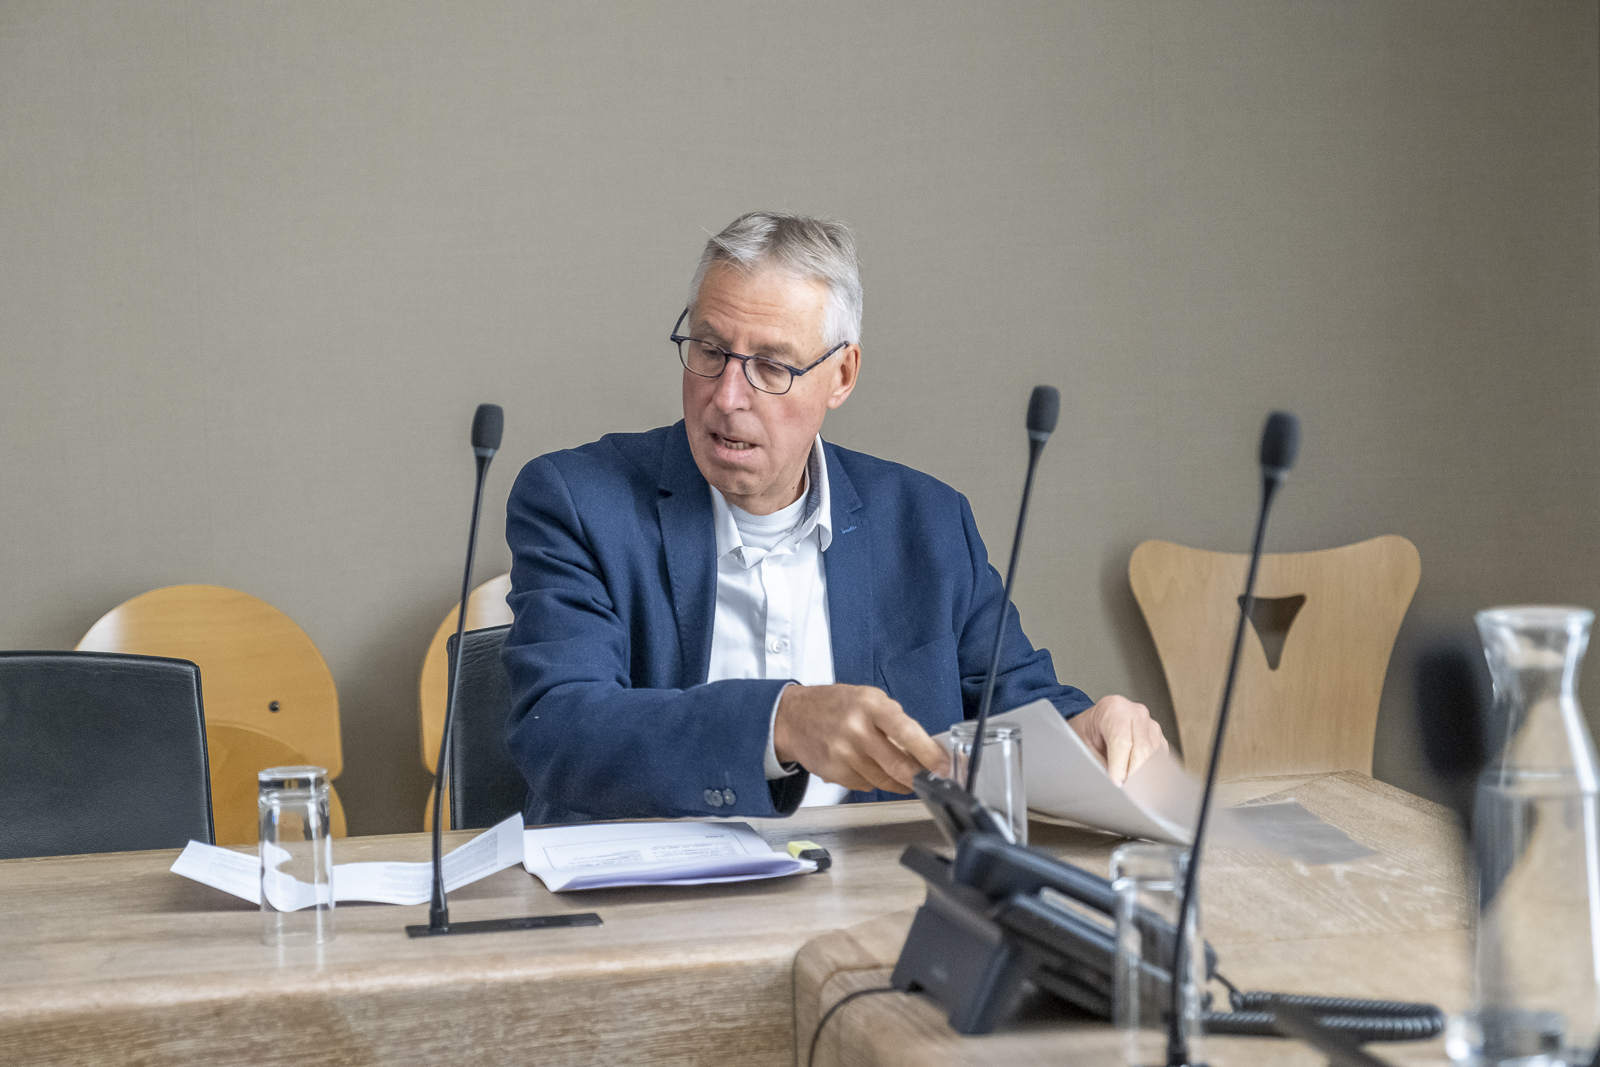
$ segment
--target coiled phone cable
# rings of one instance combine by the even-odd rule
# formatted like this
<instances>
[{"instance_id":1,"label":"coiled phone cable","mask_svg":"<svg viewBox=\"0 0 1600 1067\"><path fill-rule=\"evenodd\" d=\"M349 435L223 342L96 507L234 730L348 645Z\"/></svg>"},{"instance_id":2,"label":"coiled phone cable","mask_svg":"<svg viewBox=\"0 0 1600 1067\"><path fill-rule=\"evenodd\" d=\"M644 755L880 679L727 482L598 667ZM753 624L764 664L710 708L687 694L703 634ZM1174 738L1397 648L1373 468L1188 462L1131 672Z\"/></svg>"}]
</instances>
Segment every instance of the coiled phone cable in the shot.
<instances>
[{"instance_id":1,"label":"coiled phone cable","mask_svg":"<svg viewBox=\"0 0 1600 1067\"><path fill-rule=\"evenodd\" d=\"M1206 1033L1248 1036L1289 1036L1276 1026L1273 1002L1289 1004L1311 1013L1324 1027L1345 1034L1358 1041L1403 1041L1426 1040L1443 1032L1446 1020L1440 1009L1430 1004L1238 990L1219 974L1217 978L1229 989L1230 1012L1206 1012L1202 1018Z\"/></svg>"}]
</instances>

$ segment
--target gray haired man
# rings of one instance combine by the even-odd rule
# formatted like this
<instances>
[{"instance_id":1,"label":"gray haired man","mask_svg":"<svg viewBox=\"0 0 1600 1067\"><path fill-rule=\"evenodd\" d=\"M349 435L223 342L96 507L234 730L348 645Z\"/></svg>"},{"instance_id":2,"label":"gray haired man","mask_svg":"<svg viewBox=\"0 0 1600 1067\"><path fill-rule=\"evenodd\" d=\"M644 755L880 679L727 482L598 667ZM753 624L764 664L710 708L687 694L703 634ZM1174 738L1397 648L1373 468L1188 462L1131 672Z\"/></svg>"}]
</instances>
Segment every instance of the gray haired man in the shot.
<instances>
[{"instance_id":1,"label":"gray haired man","mask_svg":"<svg viewBox=\"0 0 1600 1067\"><path fill-rule=\"evenodd\" d=\"M964 496L925 474L823 442L822 420L851 396L859 375L862 299L853 238L837 221L756 211L741 217L708 242L672 339L681 362L683 421L643 433L614 433L586 446L537 458L524 467L508 503L507 538L513 554L511 605L516 619L504 650L515 703L507 743L529 783L529 822L717 814L786 815L802 804L903 798L917 769L943 770L945 754L929 735L975 714L991 641L1003 609L1005 632L994 706L1003 709L1044 697L1053 702L1121 780L1166 742L1143 706L1115 695L1096 702L1056 679L1049 652L1031 646L988 558Z\"/></svg>"}]
</instances>

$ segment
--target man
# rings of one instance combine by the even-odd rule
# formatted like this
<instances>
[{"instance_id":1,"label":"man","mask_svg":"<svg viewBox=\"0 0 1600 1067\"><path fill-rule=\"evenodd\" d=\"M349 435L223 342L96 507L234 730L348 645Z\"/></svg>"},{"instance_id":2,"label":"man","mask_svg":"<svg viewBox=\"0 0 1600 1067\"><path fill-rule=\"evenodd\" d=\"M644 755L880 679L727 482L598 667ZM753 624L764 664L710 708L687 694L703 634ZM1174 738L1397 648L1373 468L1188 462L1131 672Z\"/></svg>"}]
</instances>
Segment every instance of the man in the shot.
<instances>
[{"instance_id":1,"label":"man","mask_svg":"<svg viewBox=\"0 0 1600 1067\"><path fill-rule=\"evenodd\" d=\"M1004 593L964 497L930 476L822 442L823 417L851 396L860 370L861 291L852 238L842 224L757 211L737 219L708 243L674 336L682 366L683 422L644 433L612 434L583 447L539 457L524 467L507 502L514 622L503 652L515 700L507 745L529 782L528 822L545 823L628 817L791 814L799 804L903 798L917 769L946 770L946 754L930 735L976 713ZM1049 698L1121 780L1166 741L1144 707L1117 696L1093 702L1077 689L1058 684L1048 652L1032 648L1008 606L995 710Z\"/></svg>"}]
</instances>

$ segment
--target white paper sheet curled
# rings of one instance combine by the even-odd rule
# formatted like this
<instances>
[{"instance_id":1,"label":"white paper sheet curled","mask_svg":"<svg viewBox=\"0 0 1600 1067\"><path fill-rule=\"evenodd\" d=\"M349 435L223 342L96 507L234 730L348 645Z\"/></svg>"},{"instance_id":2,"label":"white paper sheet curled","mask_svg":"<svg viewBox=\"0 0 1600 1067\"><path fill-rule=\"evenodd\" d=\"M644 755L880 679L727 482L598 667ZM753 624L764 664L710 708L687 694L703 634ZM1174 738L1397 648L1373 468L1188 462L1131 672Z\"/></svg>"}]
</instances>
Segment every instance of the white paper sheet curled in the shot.
<instances>
[{"instance_id":1,"label":"white paper sheet curled","mask_svg":"<svg viewBox=\"0 0 1600 1067\"><path fill-rule=\"evenodd\" d=\"M1101 762L1049 701L1043 699L1005 713L991 716L991 722L1011 722L1022 727L1024 779L1028 808L1041 814L1128 836L1182 844L1189 843L1198 809L1200 786L1167 751L1154 754L1120 787L1113 783ZM948 733L938 738L948 746Z\"/></svg>"},{"instance_id":2,"label":"white paper sheet curled","mask_svg":"<svg viewBox=\"0 0 1600 1067\"><path fill-rule=\"evenodd\" d=\"M333 866L333 894L335 901L366 901L406 905L428 902L432 892L432 862L361 862ZM523 822L519 812L442 857L446 891L451 891L523 861ZM190 841L171 868L173 872L255 903L260 903L259 856ZM315 887L278 872L279 878L269 885L269 897L277 910L290 911L311 905L315 900Z\"/></svg>"},{"instance_id":3,"label":"white paper sheet curled","mask_svg":"<svg viewBox=\"0 0 1600 1067\"><path fill-rule=\"evenodd\" d=\"M692 885L760 879L814 871L816 864L775 851L745 823L647 822L589 824L525 830L523 865L553 892L637 885Z\"/></svg>"}]
</instances>

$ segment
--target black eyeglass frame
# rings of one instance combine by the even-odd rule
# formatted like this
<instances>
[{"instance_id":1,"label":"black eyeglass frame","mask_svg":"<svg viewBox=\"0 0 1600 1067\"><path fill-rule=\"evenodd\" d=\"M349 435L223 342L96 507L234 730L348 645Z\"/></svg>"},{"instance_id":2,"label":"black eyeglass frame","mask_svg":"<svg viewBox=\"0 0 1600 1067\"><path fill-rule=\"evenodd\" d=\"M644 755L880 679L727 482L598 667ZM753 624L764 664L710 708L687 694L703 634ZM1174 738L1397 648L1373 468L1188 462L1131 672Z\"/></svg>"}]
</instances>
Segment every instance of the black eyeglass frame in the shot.
<instances>
[{"instance_id":1,"label":"black eyeglass frame","mask_svg":"<svg viewBox=\"0 0 1600 1067\"><path fill-rule=\"evenodd\" d=\"M792 388L795 379L820 365L853 342L844 341L830 349L815 361L803 368L796 368L767 357L749 356L730 352L708 341L678 334L678 330L690 310L686 307L677 321L669 338L676 346L680 355L680 362L689 373L712 379L720 378L726 370L727 360L734 359L741 361L744 376L751 387L769 395L786 395ZM717 374L704 374L689 367L683 343L690 341L715 349L724 356L724 364ZM787 387L780 392L764 388L756 383L749 372L752 359L782 369L790 374Z\"/></svg>"}]
</instances>

